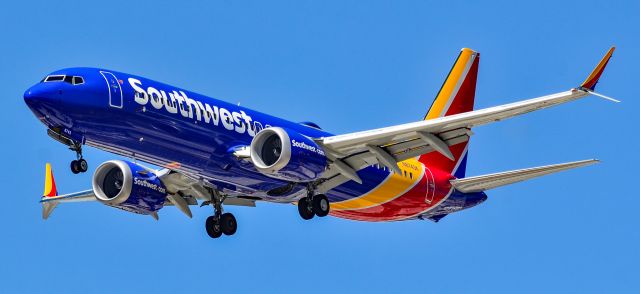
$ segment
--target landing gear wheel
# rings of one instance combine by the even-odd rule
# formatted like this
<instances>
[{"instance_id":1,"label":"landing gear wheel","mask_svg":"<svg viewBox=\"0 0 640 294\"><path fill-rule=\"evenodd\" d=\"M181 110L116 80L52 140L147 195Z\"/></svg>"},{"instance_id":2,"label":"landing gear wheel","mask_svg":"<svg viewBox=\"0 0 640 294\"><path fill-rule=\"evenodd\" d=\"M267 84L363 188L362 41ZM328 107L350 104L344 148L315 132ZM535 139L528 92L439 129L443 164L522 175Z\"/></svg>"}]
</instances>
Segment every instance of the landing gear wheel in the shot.
<instances>
[{"instance_id":1,"label":"landing gear wheel","mask_svg":"<svg viewBox=\"0 0 640 294\"><path fill-rule=\"evenodd\" d=\"M81 159L78 160L77 159L76 164L78 168L79 172L83 173L87 171L88 169L88 165L87 161L81 158Z\"/></svg>"},{"instance_id":2,"label":"landing gear wheel","mask_svg":"<svg viewBox=\"0 0 640 294\"><path fill-rule=\"evenodd\" d=\"M234 234L237 230L237 223L235 217L230 213L225 213L221 215L220 220L220 225L221 229L224 234L229 236Z\"/></svg>"},{"instance_id":3,"label":"landing gear wheel","mask_svg":"<svg viewBox=\"0 0 640 294\"><path fill-rule=\"evenodd\" d=\"M71 161L70 167L73 174L77 174L80 173L80 168L77 160L72 160L74 161Z\"/></svg>"},{"instance_id":4,"label":"landing gear wheel","mask_svg":"<svg viewBox=\"0 0 640 294\"><path fill-rule=\"evenodd\" d=\"M205 227L206 227L207 234L212 238L219 238L222 234L223 232L220 223L215 216L211 216L206 219Z\"/></svg>"},{"instance_id":5,"label":"landing gear wheel","mask_svg":"<svg viewBox=\"0 0 640 294\"><path fill-rule=\"evenodd\" d=\"M309 204L309 199L306 197L302 198L298 201L298 210L301 217L305 220L309 220L313 218L315 214L313 210Z\"/></svg>"},{"instance_id":6,"label":"landing gear wheel","mask_svg":"<svg viewBox=\"0 0 640 294\"><path fill-rule=\"evenodd\" d=\"M88 166L87 161L83 159L82 152L82 144L78 142L74 141L72 141L72 143L69 148L71 150L76 152L76 156L77 160L75 160L71 161L70 168L71 166L71 171L75 174L82 173L86 172L88 170Z\"/></svg>"},{"instance_id":7,"label":"landing gear wheel","mask_svg":"<svg viewBox=\"0 0 640 294\"><path fill-rule=\"evenodd\" d=\"M329 214L330 209L330 205L328 199L325 195L321 194L320 195L316 195L313 197L312 206L313 212L319 217L323 217Z\"/></svg>"}]
</instances>

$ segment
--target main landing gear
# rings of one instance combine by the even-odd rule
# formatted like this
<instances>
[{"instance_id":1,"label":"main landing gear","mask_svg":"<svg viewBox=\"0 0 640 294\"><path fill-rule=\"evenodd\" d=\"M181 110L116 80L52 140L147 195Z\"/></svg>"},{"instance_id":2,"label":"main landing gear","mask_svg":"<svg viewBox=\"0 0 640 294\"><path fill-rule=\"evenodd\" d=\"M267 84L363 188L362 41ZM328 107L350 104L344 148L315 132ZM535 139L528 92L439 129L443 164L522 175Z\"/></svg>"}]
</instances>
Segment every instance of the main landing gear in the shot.
<instances>
[{"instance_id":1,"label":"main landing gear","mask_svg":"<svg viewBox=\"0 0 640 294\"><path fill-rule=\"evenodd\" d=\"M234 234L237 230L237 222L233 214L229 213L223 213L222 203L224 199L217 190L211 188L211 192L212 198L211 203L214 208L214 215L210 216L206 219L205 226L208 235L212 238L218 238L224 234L229 236Z\"/></svg>"},{"instance_id":2,"label":"main landing gear","mask_svg":"<svg viewBox=\"0 0 640 294\"><path fill-rule=\"evenodd\" d=\"M82 158L82 145L78 143L73 143L73 145L69 148L72 150L76 152L77 160L73 160L70 165L71 170L73 174L83 173L87 171L88 169L88 164L86 160Z\"/></svg>"},{"instance_id":3,"label":"main landing gear","mask_svg":"<svg viewBox=\"0 0 640 294\"><path fill-rule=\"evenodd\" d=\"M311 220L314 216L323 217L329 214L330 208L330 204L326 195L322 194L315 195L312 189L309 189L306 197L301 198L298 202L298 211L301 217L305 220Z\"/></svg>"}]
</instances>

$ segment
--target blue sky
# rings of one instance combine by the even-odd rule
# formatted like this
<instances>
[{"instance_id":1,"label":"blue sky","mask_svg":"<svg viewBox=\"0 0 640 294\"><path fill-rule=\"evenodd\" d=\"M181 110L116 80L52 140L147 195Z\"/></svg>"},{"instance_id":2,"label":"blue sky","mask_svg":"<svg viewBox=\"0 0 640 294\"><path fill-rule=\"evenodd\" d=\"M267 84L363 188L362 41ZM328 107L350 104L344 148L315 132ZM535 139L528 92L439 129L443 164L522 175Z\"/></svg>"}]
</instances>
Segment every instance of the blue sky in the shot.
<instances>
[{"instance_id":1,"label":"blue sky","mask_svg":"<svg viewBox=\"0 0 640 294\"><path fill-rule=\"evenodd\" d=\"M0 79L4 96L2 121L4 142L0 148L5 162L0 181L4 189L0 215L0 292L98 293L149 292L267 292L288 293L365 292L538 293L542 291L581 293L639 293L640 234L637 208L640 198L635 188L639 141L637 135L639 100L635 91L640 42L639 1L530 1L526 3L478 1L177 1L113 1L4 1L0 6L1 41L0 52ZM72 175L67 166L74 154L46 136L45 129L29 111L21 98L24 90L55 69L76 66L96 66L137 74L297 121L311 120L336 134L415 121L424 115L460 48L469 47L482 52L475 107L481 108L566 90L580 83L611 44L618 48L597 89L624 102L616 105L594 97L473 130L467 174L472 175L596 157L602 164L489 191L489 200L480 206L445 218L438 224L428 222L366 223L330 218L304 222L291 205L260 204L258 208L229 208L240 221L237 235L212 241L205 235L203 224L211 208L197 208L191 221L172 207L161 211L159 222L94 203L61 205L47 222L40 220L44 163L52 162L61 193L90 188L90 174ZM116 156L89 148L85 154L92 168Z\"/></svg>"}]
</instances>

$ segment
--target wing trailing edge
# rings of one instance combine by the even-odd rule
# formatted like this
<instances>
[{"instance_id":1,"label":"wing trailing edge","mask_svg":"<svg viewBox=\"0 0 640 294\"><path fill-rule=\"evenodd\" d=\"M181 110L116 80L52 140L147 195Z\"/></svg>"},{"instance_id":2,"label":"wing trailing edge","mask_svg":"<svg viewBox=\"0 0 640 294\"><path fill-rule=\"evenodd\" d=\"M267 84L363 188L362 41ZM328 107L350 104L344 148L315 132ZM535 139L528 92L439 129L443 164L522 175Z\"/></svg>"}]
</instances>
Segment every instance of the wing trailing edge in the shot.
<instances>
[{"instance_id":1,"label":"wing trailing edge","mask_svg":"<svg viewBox=\"0 0 640 294\"><path fill-rule=\"evenodd\" d=\"M450 181L453 187L460 192L467 193L484 191L502 186L511 184L550 174L562 171L594 164L600 161L595 159L589 159L591 160L586 160L550 165L537 167L490 174L459 179L455 179Z\"/></svg>"}]
</instances>

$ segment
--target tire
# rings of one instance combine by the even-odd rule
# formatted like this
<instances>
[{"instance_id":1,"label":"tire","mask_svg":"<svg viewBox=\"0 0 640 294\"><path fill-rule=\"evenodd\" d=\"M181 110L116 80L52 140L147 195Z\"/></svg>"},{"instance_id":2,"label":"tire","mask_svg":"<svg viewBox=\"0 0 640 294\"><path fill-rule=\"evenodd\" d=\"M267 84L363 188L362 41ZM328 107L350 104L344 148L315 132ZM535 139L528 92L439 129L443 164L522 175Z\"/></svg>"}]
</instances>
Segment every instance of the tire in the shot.
<instances>
[{"instance_id":1,"label":"tire","mask_svg":"<svg viewBox=\"0 0 640 294\"><path fill-rule=\"evenodd\" d=\"M318 217L323 217L328 215L330 210L330 204L327 197L325 195L321 194L319 195L314 196L312 205L313 211Z\"/></svg>"},{"instance_id":2,"label":"tire","mask_svg":"<svg viewBox=\"0 0 640 294\"><path fill-rule=\"evenodd\" d=\"M313 218L315 214L313 210L309 207L309 201L307 197L303 197L305 198L301 198L298 202L298 210L301 217L305 220L309 220Z\"/></svg>"},{"instance_id":3,"label":"tire","mask_svg":"<svg viewBox=\"0 0 640 294\"><path fill-rule=\"evenodd\" d=\"M86 160L82 159L81 159L77 161L78 170L83 173L87 171L88 169L88 164Z\"/></svg>"},{"instance_id":4,"label":"tire","mask_svg":"<svg viewBox=\"0 0 640 294\"><path fill-rule=\"evenodd\" d=\"M206 219L205 226L207 234L212 238L219 238L222 234L223 233L221 227L219 223L214 216L211 216Z\"/></svg>"},{"instance_id":5,"label":"tire","mask_svg":"<svg viewBox=\"0 0 640 294\"><path fill-rule=\"evenodd\" d=\"M220 224L222 231L224 234L229 236L235 234L237 230L237 222L233 214L229 213L223 213L220 219Z\"/></svg>"},{"instance_id":6,"label":"tire","mask_svg":"<svg viewBox=\"0 0 640 294\"><path fill-rule=\"evenodd\" d=\"M73 174L78 174L80 172L79 167L79 165L77 160L72 160L74 161L71 161L70 167Z\"/></svg>"}]
</instances>

